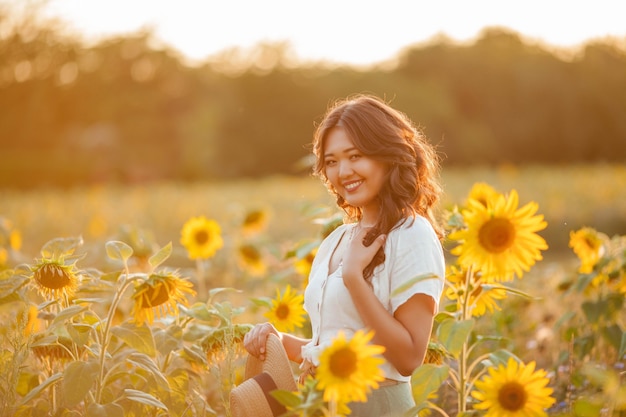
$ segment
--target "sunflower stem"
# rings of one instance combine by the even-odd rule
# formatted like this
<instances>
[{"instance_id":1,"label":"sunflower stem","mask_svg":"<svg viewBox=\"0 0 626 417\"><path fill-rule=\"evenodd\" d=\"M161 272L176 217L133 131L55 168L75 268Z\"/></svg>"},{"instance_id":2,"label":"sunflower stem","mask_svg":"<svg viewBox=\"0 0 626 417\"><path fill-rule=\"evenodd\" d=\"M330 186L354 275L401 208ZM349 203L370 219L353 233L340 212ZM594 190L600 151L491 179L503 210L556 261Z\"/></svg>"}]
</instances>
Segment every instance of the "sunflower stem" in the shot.
<instances>
[{"instance_id":1,"label":"sunflower stem","mask_svg":"<svg viewBox=\"0 0 626 417\"><path fill-rule=\"evenodd\" d=\"M196 259L196 274L198 286L198 291L199 297L203 297L206 293L205 282L205 260L200 258Z\"/></svg>"},{"instance_id":2,"label":"sunflower stem","mask_svg":"<svg viewBox=\"0 0 626 417\"><path fill-rule=\"evenodd\" d=\"M474 372L475 367L484 359L486 359L490 356L490 352L486 354L482 355L472 362L469 366L467 370L467 374L470 375ZM470 390L474 383L482 374L480 371L474 378L470 379L467 380L469 381L468 385Z\"/></svg>"},{"instance_id":3,"label":"sunflower stem","mask_svg":"<svg viewBox=\"0 0 626 417\"><path fill-rule=\"evenodd\" d=\"M129 270L126 261L124 265L125 269L124 274L120 277L122 282L119 288L116 292L108 312L104 329L101 336L101 342L99 362L100 368L96 388L96 403L100 403L101 397L103 391L105 378L105 363L106 353L110 339L110 328L118 305L124 293L133 280L129 278Z\"/></svg>"},{"instance_id":4,"label":"sunflower stem","mask_svg":"<svg viewBox=\"0 0 626 417\"><path fill-rule=\"evenodd\" d=\"M460 353L459 362L459 382L458 401L459 413L465 413L467 410L467 395L468 385L467 385L469 378L467 361L470 350L468 344L468 340L465 340ZM465 289L461 303L461 320L468 320L471 316L469 305L470 301L470 292L469 290L473 273L473 269L471 265L467 269L465 279Z\"/></svg>"},{"instance_id":5,"label":"sunflower stem","mask_svg":"<svg viewBox=\"0 0 626 417\"><path fill-rule=\"evenodd\" d=\"M428 408L429 410L433 410L439 412L442 416L447 417L449 417L449 414L444 410L433 403L432 402L428 402Z\"/></svg>"}]
</instances>

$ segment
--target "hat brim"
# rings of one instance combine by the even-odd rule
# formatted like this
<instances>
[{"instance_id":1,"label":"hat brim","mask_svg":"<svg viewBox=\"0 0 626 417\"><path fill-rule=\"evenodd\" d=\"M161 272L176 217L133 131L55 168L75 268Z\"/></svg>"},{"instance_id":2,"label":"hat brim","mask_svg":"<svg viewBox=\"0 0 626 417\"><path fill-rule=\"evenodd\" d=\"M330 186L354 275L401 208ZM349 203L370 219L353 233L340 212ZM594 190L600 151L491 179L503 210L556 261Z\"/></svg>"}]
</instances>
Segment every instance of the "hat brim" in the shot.
<instances>
[{"instance_id":1,"label":"hat brim","mask_svg":"<svg viewBox=\"0 0 626 417\"><path fill-rule=\"evenodd\" d=\"M272 417L284 413L284 407L270 395L273 389L293 391L297 391L297 385L290 361L280 339L275 334L270 334L267 339L266 344L265 360L262 361L251 355L247 356L243 383L233 389L230 394L230 410L233 417ZM283 412L277 411L282 408Z\"/></svg>"},{"instance_id":2,"label":"hat brim","mask_svg":"<svg viewBox=\"0 0 626 417\"><path fill-rule=\"evenodd\" d=\"M251 355L248 356L245 369L244 378L246 380L264 372L268 373L272 378L279 389L293 391L297 390L296 380L289 359L280 339L275 334L269 334L267 338L266 345L265 359L263 361Z\"/></svg>"},{"instance_id":3,"label":"hat brim","mask_svg":"<svg viewBox=\"0 0 626 417\"><path fill-rule=\"evenodd\" d=\"M255 379L252 378L245 381L234 389L232 391L230 395L230 412L233 417L274 417L274 414L262 387L257 382Z\"/></svg>"}]
</instances>

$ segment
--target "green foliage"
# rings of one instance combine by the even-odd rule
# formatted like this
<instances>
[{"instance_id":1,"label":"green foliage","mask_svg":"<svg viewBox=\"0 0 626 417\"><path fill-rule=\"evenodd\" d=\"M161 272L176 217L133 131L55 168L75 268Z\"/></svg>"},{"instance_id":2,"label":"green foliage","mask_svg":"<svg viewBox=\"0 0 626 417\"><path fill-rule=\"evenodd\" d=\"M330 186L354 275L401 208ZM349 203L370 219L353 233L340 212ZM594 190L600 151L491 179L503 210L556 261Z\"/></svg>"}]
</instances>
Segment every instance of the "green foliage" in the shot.
<instances>
[{"instance_id":1,"label":"green foliage","mask_svg":"<svg viewBox=\"0 0 626 417\"><path fill-rule=\"evenodd\" d=\"M172 251L172 243L156 249L149 259L149 270L130 273L127 263L133 254L131 246L121 241L109 241L104 244L108 257L124 264L122 271L105 273L94 270L76 270L81 276L76 298L44 299L51 294L36 291L41 284L13 269L2 281L6 292L1 307L14 306L21 312L26 307L23 320L18 314L18 326L11 327L9 335L13 345L2 344L7 353L1 360L3 402L0 406L3 415L29 416L50 415L116 416L155 415L181 416L186 415L218 415L207 402L202 392L209 373L198 373L198 368L222 367L216 353L226 351L231 383L224 388L226 395L234 382L234 368L243 336L250 326L234 324L231 319L243 310L226 303L212 303L215 296L228 290L223 288L211 290L207 303L197 303L177 317L162 323L135 323L132 316L123 317L131 302L128 292L149 278L155 268L167 261ZM76 253L82 246L82 239L58 238L46 243L42 249L42 262L83 258L85 254ZM210 351L201 343L208 333L215 344ZM29 312L28 305L36 310L36 317ZM97 290L98 297L85 296ZM221 386L224 375L220 374L217 381ZM166 287L168 298L172 287Z\"/></svg>"},{"instance_id":2,"label":"green foliage","mask_svg":"<svg viewBox=\"0 0 626 417\"><path fill-rule=\"evenodd\" d=\"M623 367L626 362L626 330L624 292L626 288L626 237L622 236L609 237L591 228L580 229L587 230L587 239L579 241L585 244L585 251L578 250L577 254L581 263L577 271L560 284L563 301L578 306L560 317L557 328L563 341L563 348L560 358L561 366L567 368L576 384L559 387L574 399L573 409L576 415L587 415L607 406L610 410L625 410L626 405L623 401L624 395L624 376ZM598 390L591 396L584 395L589 391L588 382ZM576 250L580 248L576 243L575 235L571 236L571 246Z\"/></svg>"},{"instance_id":3,"label":"green foliage","mask_svg":"<svg viewBox=\"0 0 626 417\"><path fill-rule=\"evenodd\" d=\"M131 291L158 268L178 265L177 248L172 242L160 247L148 234L126 230L128 239L110 240L86 247L81 238L53 238L42 246L41 255L75 265L81 281L73 298L52 298L38 294L29 263L0 265L0 312L3 319L0 360L0 415L33 416L45 415L126 416L151 415L190 416L228 415L228 391L239 382L243 365L240 341L258 318L257 310L268 306L264 285L281 285L294 277L285 261L302 258L314 249L320 239L282 239L285 253L274 266L279 271L261 279L246 277L237 281L238 288L212 285L205 300L178 306L179 314L139 326L131 321ZM570 263L562 262L567 280L551 287L552 268L548 275L525 278L530 285L540 284L529 293L543 292L543 299L563 314L553 327L563 339L556 362L549 362L550 350L540 352L552 371L555 394L560 404L551 413L584 416L611 409L616 414L624 411L623 365L626 348L623 293L626 267L623 235L604 239L602 253L590 272L572 272ZM412 413L427 409L446 412L456 409L444 394L462 387L461 374L468 387L491 368L528 355L526 327L538 325L526 307L541 300L520 289L493 283L480 286L485 292L500 288L516 296L517 303L503 304L503 311L486 317L464 317L461 309L444 305L438 316L429 352L437 351L439 360L418 367L411 380L417 405ZM280 401L297 410L319 410L323 405L319 392L311 388L299 394L275 392ZM336 226L338 218L315 208L316 224L324 233ZM29 327L28 307L35 307L39 328ZM224 262L224 269L211 269L215 276L225 274L234 265ZM295 230L294 223L281 216L279 223ZM451 216L453 227L462 227L462 219ZM554 292L558 286L563 292L562 299L557 299ZM175 222L169 212L162 224ZM137 262L138 251L147 262ZM44 230L37 228L37 236L45 236ZM246 301L248 308L240 307L238 301ZM433 277L416 277L412 282ZM167 202L178 200L168 195Z\"/></svg>"}]
</instances>

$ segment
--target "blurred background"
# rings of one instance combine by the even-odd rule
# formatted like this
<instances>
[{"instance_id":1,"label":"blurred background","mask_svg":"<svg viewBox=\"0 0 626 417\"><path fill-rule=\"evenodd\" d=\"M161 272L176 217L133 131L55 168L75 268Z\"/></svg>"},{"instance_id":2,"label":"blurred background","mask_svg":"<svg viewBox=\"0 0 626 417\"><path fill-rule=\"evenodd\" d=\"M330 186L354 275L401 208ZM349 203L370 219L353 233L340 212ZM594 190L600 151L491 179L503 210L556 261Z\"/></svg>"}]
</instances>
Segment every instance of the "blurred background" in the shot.
<instances>
[{"instance_id":1,"label":"blurred background","mask_svg":"<svg viewBox=\"0 0 626 417\"><path fill-rule=\"evenodd\" d=\"M425 132L445 156L445 165L626 162L626 25L620 38L597 38L573 48L555 47L503 26L485 27L469 41L455 41L442 32L411 46L394 42L394 26L408 24L403 15L413 13L418 27L420 7L411 8L394 2L380 6L362 3L378 14L377 22L359 17L371 15L352 2L353 10L324 22L323 17L302 28L317 36L364 52L385 41L397 52L380 61L358 62L354 68L345 62L320 57L315 61L297 55L287 39L271 39L273 21L291 21L291 31L318 15L309 15L308 8L324 9L322 15L334 13L330 2L314 2L288 7L291 2L267 2L274 8L244 8L247 4L264 2L234 2L238 9L220 13L221 2L143 2L61 1L33 2L28 0L5 3L0 10L0 168L0 185L13 187L62 186L107 181L130 182L176 178L189 180L299 173L299 160L307 155L314 125L331 101L354 92L370 92L386 98L424 127ZM253 19L259 44L238 46L223 38L224 49L190 65L188 58L157 35L157 17L150 9L169 4L172 21L199 14L205 26L215 25L217 20L239 32ZM107 33L126 12L137 14L127 25L142 24L135 32ZM80 29L80 17L96 19L106 36L90 36L87 28ZM197 31L195 42L213 44L198 27L186 28L190 32ZM560 21L569 20L566 8L552 23L558 33ZM382 38L378 43L362 36L353 26ZM273 18L264 22L263 10ZM610 10L598 11L610 18Z\"/></svg>"},{"instance_id":2,"label":"blurred background","mask_svg":"<svg viewBox=\"0 0 626 417\"><path fill-rule=\"evenodd\" d=\"M467 181L488 181L497 186L522 188L528 199L567 197L543 202L562 227L560 243L567 242L565 230L585 224L598 225L611 234L625 232L624 163L626 159L626 27L620 19L619 1L544 2L458 1L423 2L314 1L196 1L0 0L0 186L3 190L0 211L25 227L33 220L22 213L27 205L17 192L63 190L66 194L78 187L237 180L309 175L309 145L315 125L331 101L353 93L368 92L385 98L417 122L442 153L444 173L456 173ZM447 190L458 199L470 184L448 180ZM580 217L566 214L564 207L582 209ZM507 182L507 178L527 179L524 184ZM569 183L554 182L557 171ZM94 221L87 217L79 226L86 228ZM528 167L540 174L527 176Z\"/></svg>"}]
</instances>

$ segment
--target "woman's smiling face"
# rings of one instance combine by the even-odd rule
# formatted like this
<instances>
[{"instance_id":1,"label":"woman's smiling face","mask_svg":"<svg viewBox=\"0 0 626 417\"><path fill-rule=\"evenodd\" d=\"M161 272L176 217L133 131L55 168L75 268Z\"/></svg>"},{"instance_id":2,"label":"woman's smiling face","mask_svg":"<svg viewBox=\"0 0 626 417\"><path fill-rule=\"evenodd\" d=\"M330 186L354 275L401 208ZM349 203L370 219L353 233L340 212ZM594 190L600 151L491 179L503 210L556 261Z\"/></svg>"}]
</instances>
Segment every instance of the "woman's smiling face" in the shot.
<instances>
[{"instance_id":1,"label":"woman's smiling face","mask_svg":"<svg viewBox=\"0 0 626 417\"><path fill-rule=\"evenodd\" d=\"M377 197L384 184L386 171L385 164L362 154L355 146L353 141L342 127L335 127L328 134L324 142L323 152L325 175L338 194L351 206L361 208L365 216L366 211L373 215L377 215L378 202Z\"/></svg>"}]
</instances>

